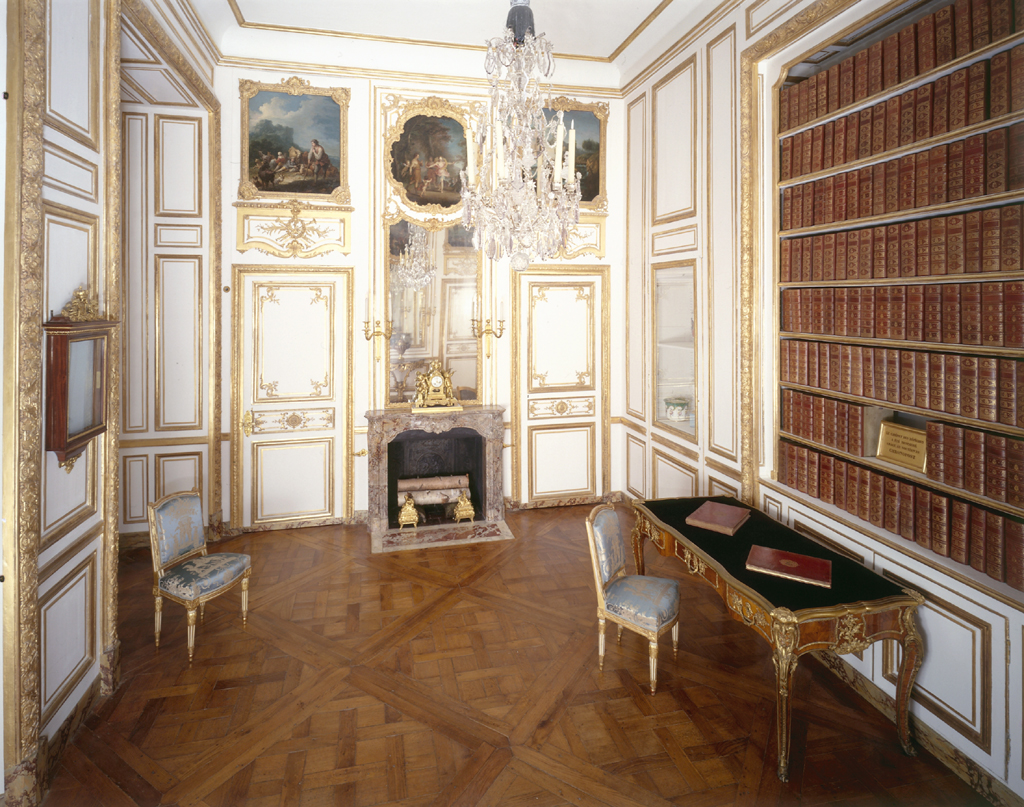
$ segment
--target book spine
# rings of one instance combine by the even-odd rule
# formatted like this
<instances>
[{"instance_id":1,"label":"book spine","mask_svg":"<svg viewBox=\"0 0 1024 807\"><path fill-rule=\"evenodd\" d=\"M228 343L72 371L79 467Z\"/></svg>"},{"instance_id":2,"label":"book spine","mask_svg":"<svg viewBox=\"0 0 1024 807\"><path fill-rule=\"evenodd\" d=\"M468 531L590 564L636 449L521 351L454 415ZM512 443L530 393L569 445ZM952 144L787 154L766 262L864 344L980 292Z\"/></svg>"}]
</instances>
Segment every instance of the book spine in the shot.
<instances>
[{"instance_id":1,"label":"book spine","mask_svg":"<svg viewBox=\"0 0 1024 807\"><path fill-rule=\"evenodd\" d=\"M918 74L928 73L936 67L936 47L935 14L929 14L916 23L917 44Z\"/></svg>"},{"instance_id":2,"label":"book spine","mask_svg":"<svg viewBox=\"0 0 1024 807\"><path fill-rule=\"evenodd\" d=\"M896 478L885 476L883 480L883 500L882 525L885 530L893 534L900 535L899 510L900 506L899 483Z\"/></svg>"},{"instance_id":3,"label":"book spine","mask_svg":"<svg viewBox=\"0 0 1024 807\"><path fill-rule=\"evenodd\" d=\"M1004 524L1004 558L1005 582L1013 588L1019 591L1024 591L1024 522L1011 518L1006 518Z\"/></svg>"},{"instance_id":4,"label":"book spine","mask_svg":"<svg viewBox=\"0 0 1024 807\"><path fill-rule=\"evenodd\" d=\"M824 247L823 245L824 239L822 235L816 235L810 238L812 247L811 278L812 281L821 281L823 276ZM818 288L812 290L812 298L816 298L817 307L814 311L815 316L820 322L821 318L821 293L822 289ZM816 333L823 333L821 329L813 331Z\"/></svg>"},{"instance_id":5,"label":"book spine","mask_svg":"<svg viewBox=\"0 0 1024 807\"><path fill-rule=\"evenodd\" d=\"M819 498L820 474L820 456L819 452L808 449L807 454L807 486L806 493L812 498Z\"/></svg>"},{"instance_id":6,"label":"book spine","mask_svg":"<svg viewBox=\"0 0 1024 807\"><path fill-rule=\"evenodd\" d=\"M967 125L974 125L984 122L988 117L987 99L989 63L986 61L980 61L968 66L967 90L968 98Z\"/></svg>"},{"instance_id":7,"label":"book spine","mask_svg":"<svg viewBox=\"0 0 1024 807\"><path fill-rule=\"evenodd\" d=\"M984 356L979 358L978 365L978 418L983 421L993 423L997 422L998 418L998 358Z\"/></svg>"},{"instance_id":8,"label":"book spine","mask_svg":"<svg viewBox=\"0 0 1024 807\"><path fill-rule=\"evenodd\" d=\"M949 557L956 562L963 564L968 564L969 539L968 537L970 505L960 500L952 499L950 507L950 526Z\"/></svg>"},{"instance_id":9,"label":"book spine","mask_svg":"<svg viewBox=\"0 0 1024 807\"><path fill-rule=\"evenodd\" d=\"M860 396L864 396L863 377L863 363L862 354L863 348L859 346L848 346L850 349L850 377L849 388L842 390L851 395Z\"/></svg>"},{"instance_id":10,"label":"book spine","mask_svg":"<svg viewBox=\"0 0 1024 807\"><path fill-rule=\"evenodd\" d=\"M815 182L810 182L802 186L803 196L803 203L802 207L803 215L803 227L812 226L814 222L814 200Z\"/></svg>"},{"instance_id":11,"label":"book spine","mask_svg":"<svg viewBox=\"0 0 1024 807\"><path fill-rule=\"evenodd\" d=\"M781 227L782 231L787 231L793 228L792 221L792 215L794 192L793 187L788 187L783 190L781 217Z\"/></svg>"},{"instance_id":12,"label":"book spine","mask_svg":"<svg viewBox=\"0 0 1024 807\"><path fill-rule=\"evenodd\" d=\"M834 157L835 121L829 121L823 125L823 170L831 170L835 164ZM831 221L831 217L829 217L829 222Z\"/></svg>"},{"instance_id":13,"label":"book spine","mask_svg":"<svg viewBox=\"0 0 1024 807\"><path fill-rule=\"evenodd\" d=\"M859 513L860 493L860 468L851 463L847 463L846 472L847 472L846 501L846 511L856 517Z\"/></svg>"},{"instance_id":14,"label":"book spine","mask_svg":"<svg viewBox=\"0 0 1024 807\"><path fill-rule=\"evenodd\" d=\"M876 400L885 401L888 399L888 360L886 348L874 348L873 351L874 396Z\"/></svg>"},{"instance_id":15,"label":"book spine","mask_svg":"<svg viewBox=\"0 0 1024 807\"><path fill-rule=\"evenodd\" d=\"M985 534L986 554L986 566L985 570L989 577L1001 582L1005 579L1004 558L1004 529L1005 519L1003 515L989 511L986 515L986 530Z\"/></svg>"},{"instance_id":16,"label":"book spine","mask_svg":"<svg viewBox=\"0 0 1024 807\"><path fill-rule=\"evenodd\" d=\"M858 159L862 159L870 157L872 152L873 132L873 111L871 107L867 107L859 113L860 118L858 125L858 144L857 151Z\"/></svg>"},{"instance_id":17,"label":"book spine","mask_svg":"<svg viewBox=\"0 0 1024 807\"><path fill-rule=\"evenodd\" d=\"M986 137L983 133L968 137L965 142L964 151L964 198L973 198L985 194L986 167L986 153L985 149Z\"/></svg>"},{"instance_id":18,"label":"book spine","mask_svg":"<svg viewBox=\"0 0 1024 807\"><path fill-rule=\"evenodd\" d=\"M1010 54L1010 112L1016 112L1024 109L1024 43L1011 49ZM1019 10L1024 13L1024 5L1016 3Z\"/></svg>"},{"instance_id":19,"label":"book spine","mask_svg":"<svg viewBox=\"0 0 1024 807\"><path fill-rule=\"evenodd\" d=\"M927 207L930 202L931 191L930 186L930 152L919 152L915 157L916 170L915 189L915 207ZM926 228L927 230L927 221L925 221Z\"/></svg>"},{"instance_id":20,"label":"book spine","mask_svg":"<svg viewBox=\"0 0 1024 807\"><path fill-rule=\"evenodd\" d=\"M824 126L816 126L811 131L812 138L811 163L810 173L817 173L823 171L823 158Z\"/></svg>"},{"instance_id":21,"label":"book spine","mask_svg":"<svg viewBox=\"0 0 1024 807\"><path fill-rule=\"evenodd\" d=\"M834 503L834 459L831 455L821 454L819 461L819 483L818 498L824 502L830 504Z\"/></svg>"},{"instance_id":22,"label":"book spine","mask_svg":"<svg viewBox=\"0 0 1024 807\"><path fill-rule=\"evenodd\" d=\"M954 27L955 57L960 58L969 54L973 48L973 39L971 13L971 0L954 0Z\"/></svg>"},{"instance_id":23,"label":"book spine","mask_svg":"<svg viewBox=\"0 0 1024 807\"><path fill-rule=\"evenodd\" d=\"M797 446L796 455L796 489L803 493L807 493L807 459L808 449L804 446Z\"/></svg>"},{"instance_id":24,"label":"book spine","mask_svg":"<svg viewBox=\"0 0 1024 807\"><path fill-rule=\"evenodd\" d=\"M1004 284L1004 343L1006 347L1019 349L1024 348L1024 281L1009 281Z\"/></svg>"},{"instance_id":25,"label":"book spine","mask_svg":"<svg viewBox=\"0 0 1024 807\"><path fill-rule=\"evenodd\" d=\"M852 394L852 376L853 346L849 345L839 345L840 361L840 385L838 391L847 394ZM836 447L834 443L832 447ZM835 434L832 438L835 439Z\"/></svg>"},{"instance_id":26,"label":"book spine","mask_svg":"<svg viewBox=\"0 0 1024 807\"><path fill-rule=\"evenodd\" d=\"M961 321L960 336L960 344L976 346L981 344L981 322L982 318L981 305L981 283L965 283L960 285L960 317ZM998 225L998 210L996 210L996 219Z\"/></svg>"},{"instance_id":27,"label":"book spine","mask_svg":"<svg viewBox=\"0 0 1024 807\"><path fill-rule=\"evenodd\" d=\"M960 413L963 417L976 418L978 410L978 357L971 355L963 355L960 361Z\"/></svg>"},{"instance_id":28,"label":"book spine","mask_svg":"<svg viewBox=\"0 0 1024 807\"><path fill-rule=\"evenodd\" d=\"M913 89L899 96L899 121L898 140L900 146L910 145L914 142L916 122L916 93Z\"/></svg>"},{"instance_id":29,"label":"book spine","mask_svg":"<svg viewBox=\"0 0 1024 807\"><path fill-rule=\"evenodd\" d=\"M963 215L958 214L945 217L946 227L946 266L947 274L952 275L963 274L965 270L965 249L964 230L965 220Z\"/></svg>"},{"instance_id":30,"label":"book spine","mask_svg":"<svg viewBox=\"0 0 1024 807\"><path fill-rule=\"evenodd\" d=\"M1013 33L1014 29L1014 17L1013 0L990 0L990 12L991 40L995 42Z\"/></svg>"},{"instance_id":31,"label":"book spine","mask_svg":"<svg viewBox=\"0 0 1024 807\"><path fill-rule=\"evenodd\" d=\"M1008 114L1010 110L1010 51L1004 51L993 56L990 61L989 92L989 117L994 118Z\"/></svg>"},{"instance_id":32,"label":"book spine","mask_svg":"<svg viewBox=\"0 0 1024 807\"><path fill-rule=\"evenodd\" d=\"M833 503L840 511L847 511L847 462L836 458L833 463L833 482L834 488L833 493L834 499Z\"/></svg>"},{"instance_id":33,"label":"book spine","mask_svg":"<svg viewBox=\"0 0 1024 807\"><path fill-rule=\"evenodd\" d=\"M968 71L966 67L954 72L950 75L949 104L949 131L954 132L966 126L968 115Z\"/></svg>"},{"instance_id":34,"label":"book spine","mask_svg":"<svg viewBox=\"0 0 1024 807\"><path fill-rule=\"evenodd\" d=\"M943 360L945 376L944 402L946 414L960 414L960 378L961 356L957 354L946 354Z\"/></svg>"},{"instance_id":35,"label":"book spine","mask_svg":"<svg viewBox=\"0 0 1024 807\"><path fill-rule=\"evenodd\" d=\"M990 7L989 0L971 0L972 48L974 50L986 47L991 42L990 13Z\"/></svg>"},{"instance_id":36,"label":"book spine","mask_svg":"<svg viewBox=\"0 0 1024 807\"><path fill-rule=\"evenodd\" d=\"M871 215L879 216L884 214L885 210L886 174L886 166L883 162L872 166L872 206Z\"/></svg>"},{"instance_id":37,"label":"book spine","mask_svg":"<svg viewBox=\"0 0 1024 807\"><path fill-rule=\"evenodd\" d=\"M869 495L869 508L868 519L871 524L878 527L883 527L884 519L884 478L882 474L874 471L868 471Z\"/></svg>"},{"instance_id":38,"label":"book spine","mask_svg":"<svg viewBox=\"0 0 1024 807\"><path fill-rule=\"evenodd\" d=\"M924 287L920 285L909 285L906 292L906 337L909 341L924 342Z\"/></svg>"},{"instance_id":39,"label":"book spine","mask_svg":"<svg viewBox=\"0 0 1024 807\"><path fill-rule=\"evenodd\" d=\"M929 83L921 86L916 90L915 111L915 140L922 140L931 137L932 115L933 85Z\"/></svg>"},{"instance_id":40,"label":"book spine","mask_svg":"<svg viewBox=\"0 0 1024 807\"><path fill-rule=\"evenodd\" d=\"M845 129L845 141L846 153L845 162L852 162L858 158L860 135L859 128L860 112L852 112L844 118L846 124Z\"/></svg>"},{"instance_id":41,"label":"book spine","mask_svg":"<svg viewBox=\"0 0 1024 807\"><path fill-rule=\"evenodd\" d=\"M911 24L903 28L899 33L900 83L916 78L918 74L916 31L915 26Z\"/></svg>"},{"instance_id":42,"label":"book spine","mask_svg":"<svg viewBox=\"0 0 1024 807\"><path fill-rule=\"evenodd\" d=\"M854 57L850 56L840 63L840 108L846 107L855 103L855 72Z\"/></svg>"},{"instance_id":43,"label":"book spine","mask_svg":"<svg viewBox=\"0 0 1024 807\"><path fill-rule=\"evenodd\" d=\"M872 106L872 135L871 152L873 156L884 152L886 147L886 102L881 102Z\"/></svg>"},{"instance_id":44,"label":"book spine","mask_svg":"<svg viewBox=\"0 0 1024 807\"><path fill-rule=\"evenodd\" d=\"M824 236L822 242L822 280L827 281L835 281L836 245L836 234L830 233ZM825 333L832 333L832 329L828 329Z\"/></svg>"},{"instance_id":45,"label":"book spine","mask_svg":"<svg viewBox=\"0 0 1024 807\"><path fill-rule=\"evenodd\" d=\"M906 340L906 286L891 286L889 298L890 306L890 321L888 325L889 338L899 340Z\"/></svg>"},{"instance_id":46,"label":"book spine","mask_svg":"<svg viewBox=\"0 0 1024 807\"><path fill-rule=\"evenodd\" d=\"M867 91L868 97L872 97L882 92L883 88L883 45L882 41L878 41L869 46L868 51L868 86Z\"/></svg>"},{"instance_id":47,"label":"book spine","mask_svg":"<svg viewBox=\"0 0 1024 807\"><path fill-rule=\"evenodd\" d=\"M950 524L949 497L941 494L931 493L932 537L931 550L943 557L949 557L949 530Z\"/></svg>"},{"instance_id":48,"label":"book spine","mask_svg":"<svg viewBox=\"0 0 1024 807\"><path fill-rule=\"evenodd\" d=\"M872 228L872 278L884 279L886 276L886 257L887 229L884 225Z\"/></svg>"},{"instance_id":49,"label":"book spine","mask_svg":"<svg viewBox=\"0 0 1024 807\"><path fill-rule=\"evenodd\" d=\"M882 71L883 89L888 89L900 82L899 37L899 33L888 36L883 42L883 67Z\"/></svg>"},{"instance_id":50,"label":"book spine","mask_svg":"<svg viewBox=\"0 0 1024 807\"><path fill-rule=\"evenodd\" d=\"M897 386L899 403L906 406L914 406L916 398L915 375L915 355L913 351L898 351L898 365L899 377Z\"/></svg>"},{"instance_id":51,"label":"book spine","mask_svg":"<svg viewBox=\"0 0 1024 807\"><path fill-rule=\"evenodd\" d=\"M884 276L891 278L899 277L900 267L900 238L899 225L893 224L885 226L885 255Z\"/></svg>"},{"instance_id":52,"label":"book spine","mask_svg":"<svg viewBox=\"0 0 1024 807\"><path fill-rule=\"evenodd\" d=\"M934 82L933 101L932 135L938 136L949 132L949 92L950 76L942 76Z\"/></svg>"},{"instance_id":53,"label":"book spine","mask_svg":"<svg viewBox=\"0 0 1024 807\"><path fill-rule=\"evenodd\" d=\"M886 349L886 401L890 403L898 403L900 399L900 390L899 386L901 377L900 366L900 351L896 349Z\"/></svg>"},{"instance_id":54,"label":"book spine","mask_svg":"<svg viewBox=\"0 0 1024 807\"><path fill-rule=\"evenodd\" d=\"M1003 284L999 282L989 282L981 284L981 343L987 347L1000 347L1004 344L1003 329L1004 311Z\"/></svg>"},{"instance_id":55,"label":"book spine","mask_svg":"<svg viewBox=\"0 0 1024 807\"><path fill-rule=\"evenodd\" d=\"M936 62L939 67L955 58L955 44L953 28L953 4L936 10L935 15Z\"/></svg>"},{"instance_id":56,"label":"book spine","mask_svg":"<svg viewBox=\"0 0 1024 807\"><path fill-rule=\"evenodd\" d=\"M992 434L985 434L985 497L996 501L1005 502L1007 497L1007 440L1005 436Z\"/></svg>"},{"instance_id":57,"label":"book spine","mask_svg":"<svg viewBox=\"0 0 1024 807\"><path fill-rule=\"evenodd\" d=\"M868 468L858 467L859 477L858 493L859 491L857 515L861 520L870 522L872 515L872 487L871 483L872 473Z\"/></svg>"},{"instance_id":58,"label":"book spine","mask_svg":"<svg viewBox=\"0 0 1024 807\"><path fill-rule=\"evenodd\" d=\"M848 174L844 173L834 176L833 205L833 222L840 223L846 221L847 217L847 180Z\"/></svg>"},{"instance_id":59,"label":"book spine","mask_svg":"<svg viewBox=\"0 0 1024 807\"><path fill-rule=\"evenodd\" d=\"M929 220L923 219L916 222L916 231L917 253L915 272L916 276L929 276L931 269L931 228Z\"/></svg>"},{"instance_id":60,"label":"book spine","mask_svg":"<svg viewBox=\"0 0 1024 807\"><path fill-rule=\"evenodd\" d=\"M829 82L830 74L828 70L817 73L817 117L822 117L828 114L829 110Z\"/></svg>"},{"instance_id":61,"label":"book spine","mask_svg":"<svg viewBox=\"0 0 1024 807\"><path fill-rule=\"evenodd\" d=\"M787 137L782 141L780 163L780 181L786 181L792 178L793 137Z\"/></svg>"},{"instance_id":62,"label":"book spine","mask_svg":"<svg viewBox=\"0 0 1024 807\"><path fill-rule=\"evenodd\" d=\"M947 197L950 202L963 200L965 192L965 141L956 141L949 144L947 167Z\"/></svg>"},{"instance_id":63,"label":"book spine","mask_svg":"<svg viewBox=\"0 0 1024 807\"><path fill-rule=\"evenodd\" d=\"M1018 420L1017 403L1017 389L1019 384L1024 384L1024 379L1018 375L1018 362L1013 359L998 359L998 400L997 405L998 423L1013 427L1017 425Z\"/></svg>"},{"instance_id":64,"label":"book spine","mask_svg":"<svg viewBox=\"0 0 1024 807\"><path fill-rule=\"evenodd\" d=\"M801 239L802 254L801 263L801 272L800 279L803 281L808 281L812 279L814 262L813 249L813 236ZM807 299L810 300L811 296L809 292ZM811 322L809 318L804 322Z\"/></svg>"},{"instance_id":65,"label":"book spine","mask_svg":"<svg viewBox=\"0 0 1024 807\"><path fill-rule=\"evenodd\" d=\"M860 406L851 404L848 408L848 423L847 427L848 453L854 456L863 457L865 449L864 442L864 408Z\"/></svg>"},{"instance_id":66,"label":"book spine","mask_svg":"<svg viewBox=\"0 0 1024 807\"><path fill-rule=\"evenodd\" d=\"M783 240L781 243L780 268L780 282L790 282L791 278L792 262L792 252L793 240Z\"/></svg>"},{"instance_id":67,"label":"book spine","mask_svg":"<svg viewBox=\"0 0 1024 807\"><path fill-rule=\"evenodd\" d=\"M960 284L942 284L942 342L948 344L960 344Z\"/></svg>"},{"instance_id":68,"label":"book spine","mask_svg":"<svg viewBox=\"0 0 1024 807\"><path fill-rule=\"evenodd\" d=\"M920 409L929 409L929 386L930 388L928 373L928 353L918 352L915 355L915 399L914 406Z\"/></svg>"},{"instance_id":69,"label":"book spine","mask_svg":"<svg viewBox=\"0 0 1024 807\"><path fill-rule=\"evenodd\" d=\"M860 279L871 279L873 270L873 259L874 229L866 229L861 231L859 241L858 271L857 276ZM858 324L858 335L866 335ZM863 297L867 289L861 289L861 297Z\"/></svg>"},{"instance_id":70,"label":"book spine","mask_svg":"<svg viewBox=\"0 0 1024 807\"><path fill-rule=\"evenodd\" d=\"M1022 243L1024 239L1022 209L1021 205L1009 205L1001 209L1000 241L999 252L999 271L1019 272L1024 266L1022 259Z\"/></svg>"},{"instance_id":71,"label":"book spine","mask_svg":"<svg viewBox=\"0 0 1024 807\"><path fill-rule=\"evenodd\" d=\"M981 269L982 247L982 224L981 211L973 210L965 215L964 234L964 267L965 273L979 273Z\"/></svg>"},{"instance_id":72,"label":"book spine","mask_svg":"<svg viewBox=\"0 0 1024 807\"><path fill-rule=\"evenodd\" d=\"M785 484L792 488L796 488L797 480L797 460L798 454L796 445L792 443L785 443L786 453L785 469L786 473Z\"/></svg>"},{"instance_id":73,"label":"book spine","mask_svg":"<svg viewBox=\"0 0 1024 807\"><path fill-rule=\"evenodd\" d=\"M1007 189L1007 128L1001 128L987 133L986 141L985 172L986 180L985 193L990 194L1004 193Z\"/></svg>"},{"instance_id":74,"label":"book spine","mask_svg":"<svg viewBox=\"0 0 1024 807\"><path fill-rule=\"evenodd\" d=\"M948 196L948 145L944 144L933 148L928 152L929 160L929 198L924 205L935 205L946 203Z\"/></svg>"},{"instance_id":75,"label":"book spine","mask_svg":"<svg viewBox=\"0 0 1024 807\"><path fill-rule=\"evenodd\" d=\"M818 74L813 74L804 81L807 86L807 115L804 122L810 122L818 118L817 104L818 100L817 86L818 82Z\"/></svg>"},{"instance_id":76,"label":"book spine","mask_svg":"<svg viewBox=\"0 0 1024 807\"><path fill-rule=\"evenodd\" d=\"M836 423L836 446L837 450L847 452L849 443L848 439L849 421L848 416L850 404L838 400L836 408L837 408Z\"/></svg>"},{"instance_id":77,"label":"book spine","mask_svg":"<svg viewBox=\"0 0 1024 807\"><path fill-rule=\"evenodd\" d=\"M936 284L929 284L924 287L924 341L938 343L943 341L943 301L942 294L943 286Z\"/></svg>"},{"instance_id":78,"label":"book spine","mask_svg":"<svg viewBox=\"0 0 1024 807\"><path fill-rule=\"evenodd\" d=\"M1006 442L1006 473L1007 477L1006 494L1006 501L1012 506L1019 508L1024 507L1024 439L1008 438Z\"/></svg>"},{"instance_id":79,"label":"book spine","mask_svg":"<svg viewBox=\"0 0 1024 807\"><path fill-rule=\"evenodd\" d=\"M947 241L946 237L947 221L946 217L938 217L931 220L929 231L931 243L931 260L929 270L930 275L940 276L947 274Z\"/></svg>"},{"instance_id":80,"label":"book spine","mask_svg":"<svg viewBox=\"0 0 1024 807\"><path fill-rule=\"evenodd\" d=\"M1024 187L1024 122L1013 123L1009 128L1007 142L1007 189L1012 190L1018 190ZM1021 68L1024 70L1024 63Z\"/></svg>"},{"instance_id":81,"label":"book spine","mask_svg":"<svg viewBox=\"0 0 1024 807\"><path fill-rule=\"evenodd\" d=\"M899 495L900 499L899 510L899 533L902 538L909 541L915 541L914 527L915 523L914 517L915 505L914 497L915 487L911 482L899 481Z\"/></svg>"},{"instance_id":82,"label":"book spine","mask_svg":"<svg viewBox=\"0 0 1024 807\"><path fill-rule=\"evenodd\" d=\"M986 558L986 511L973 505L970 511L969 534L969 563L972 568L981 572L985 572L987 567Z\"/></svg>"},{"instance_id":83,"label":"book spine","mask_svg":"<svg viewBox=\"0 0 1024 807\"><path fill-rule=\"evenodd\" d=\"M813 130L805 130L799 134L800 152L800 176L805 175L812 172L814 148L814 142Z\"/></svg>"},{"instance_id":84,"label":"book spine","mask_svg":"<svg viewBox=\"0 0 1024 807\"><path fill-rule=\"evenodd\" d=\"M930 480L941 483L944 479L944 445L943 441L944 427L942 423L937 421L927 421L926 426L926 475Z\"/></svg>"},{"instance_id":85,"label":"book spine","mask_svg":"<svg viewBox=\"0 0 1024 807\"><path fill-rule=\"evenodd\" d=\"M840 107L840 64L834 64L829 68L828 91L829 100L828 105L828 114L834 114Z\"/></svg>"},{"instance_id":86,"label":"book spine","mask_svg":"<svg viewBox=\"0 0 1024 807\"><path fill-rule=\"evenodd\" d=\"M964 489L979 496L984 496L985 490L985 433L976 430L965 429L964 440Z\"/></svg>"},{"instance_id":87,"label":"book spine","mask_svg":"<svg viewBox=\"0 0 1024 807\"><path fill-rule=\"evenodd\" d=\"M931 530L932 526L931 503L931 492L922 488L917 488L915 492L915 515L914 520L915 540L920 547L931 550L932 540Z\"/></svg>"},{"instance_id":88,"label":"book spine","mask_svg":"<svg viewBox=\"0 0 1024 807\"><path fill-rule=\"evenodd\" d=\"M965 469L964 464L964 428L948 424L942 424L943 438L943 475L941 480L947 485L959 489L963 489Z\"/></svg>"},{"instance_id":89,"label":"book spine","mask_svg":"<svg viewBox=\"0 0 1024 807\"><path fill-rule=\"evenodd\" d=\"M900 158L899 176L900 210L908 210L913 209L916 203L916 155L910 154Z\"/></svg>"},{"instance_id":90,"label":"book spine","mask_svg":"<svg viewBox=\"0 0 1024 807\"><path fill-rule=\"evenodd\" d=\"M874 375L874 349L865 346L860 349L861 358L860 362L861 372L861 385L863 398L875 398Z\"/></svg>"}]
</instances>

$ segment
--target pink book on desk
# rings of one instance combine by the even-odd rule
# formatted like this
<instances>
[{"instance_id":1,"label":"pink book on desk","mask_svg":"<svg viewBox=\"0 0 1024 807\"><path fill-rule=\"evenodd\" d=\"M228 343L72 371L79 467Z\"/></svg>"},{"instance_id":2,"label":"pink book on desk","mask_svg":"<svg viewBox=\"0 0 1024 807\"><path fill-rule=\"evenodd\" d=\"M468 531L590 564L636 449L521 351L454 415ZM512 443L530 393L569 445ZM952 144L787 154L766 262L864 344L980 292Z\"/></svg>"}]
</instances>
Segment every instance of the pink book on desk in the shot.
<instances>
[{"instance_id":1,"label":"pink book on desk","mask_svg":"<svg viewBox=\"0 0 1024 807\"><path fill-rule=\"evenodd\" d=\"M706 501L684 520L689 525L733 536L750 515L750 511L747 509L712 501Z\"/></svg>"},{"instance_id":2,"label":"pink book on desk","mask_svg":"<svg viewBox=\"0 0 1024 807\"><path fill-rule=\"evenodd\" d=\"M751 549L746 562L746 569L787 579L827 588L831 588L831 561L776 549L755 545Z\"/></svg>"}]
</instances>

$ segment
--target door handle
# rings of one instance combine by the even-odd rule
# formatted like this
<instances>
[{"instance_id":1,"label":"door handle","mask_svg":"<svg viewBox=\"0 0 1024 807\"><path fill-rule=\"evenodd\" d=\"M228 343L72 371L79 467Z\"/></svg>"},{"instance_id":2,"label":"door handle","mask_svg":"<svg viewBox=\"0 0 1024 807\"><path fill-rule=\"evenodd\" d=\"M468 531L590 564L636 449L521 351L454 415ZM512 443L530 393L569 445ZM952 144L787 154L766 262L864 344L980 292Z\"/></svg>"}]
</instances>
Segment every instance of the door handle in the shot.
<instances>
[{"instance_id":1,"label":"door handle","mask_svg":"<svg viewBox=\"0 0 1024 807\"><path fill-rule=\"evenodd\" d=\"M243 415L241 425L242 430L246 437L251 437L253 430L253 414L251 410L247 410Z\"/></svg>"}]
</instances>

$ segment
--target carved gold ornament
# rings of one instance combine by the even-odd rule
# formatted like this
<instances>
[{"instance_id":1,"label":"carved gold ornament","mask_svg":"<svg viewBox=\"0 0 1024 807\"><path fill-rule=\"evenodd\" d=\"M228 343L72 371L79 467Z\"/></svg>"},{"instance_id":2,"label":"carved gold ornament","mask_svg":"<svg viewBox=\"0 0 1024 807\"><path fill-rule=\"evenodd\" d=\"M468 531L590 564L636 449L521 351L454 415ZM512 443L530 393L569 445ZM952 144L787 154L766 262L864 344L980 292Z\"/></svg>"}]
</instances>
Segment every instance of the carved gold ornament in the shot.
<instances>
[{"instance_id":1,"label":"carved gold ornament","mask_svg":"<svg viewBox=\"0 0 1024 807\"><path fill-rule=\"evenodd\" d=\"M72 294L72 298L63 308L61 314L72 322L87 322L97 320L101 318L99 307L95 296L90 294L84 287L80 287Z\"/></svg>"},{"instance_id":2,"label":"carved gold ornament","mask_svg":"<svg viewBox=\"0 0 1024 807\"><path fill-rule=\"evenodd\" d=\"M413 411L434 407L444 407L451 411L460 411L461 407L455 397L451 379L452 371L443 369L440 360L433 360L425 372L417 373Z\"/></svg>"},{"instance_id":3,"label":"carved gold ornament","mask_svg":"<svg viewBox=\"0 0 1024 807\"><path fill-rule=\"evenodd\" d=\"M838 654L842 655L861 652L872 643L865 636L866 625L863 615L847 614L840 619L838 625L838 640L833 649Z\"/></svg>"},{"instance_id":4,"label":"carved gold ornament","mask_svg":"<svg viewBox=\"0 0 1024 807\"><path fill-rule=\"evenodd\" d=\"M456 522L460 522L464 519L471 521L473 520L475 513L474 509L467 496L466 491L462 491L456 504L454 512L454 517Z\"/></svg>"},{"instance_id":5,"label":"carved gold ornament","mask_svg":"<svg viewBox=\"0 0 1024 807\"><path fill-rule=\"evenodd\" d=\"M419 520L419 515L416 509L414 500L411 494L407 493L405 500L398 517L399 525L399 529L403 528L407 525L411 525L415 528Z\"/></svg>"}]
</instances>

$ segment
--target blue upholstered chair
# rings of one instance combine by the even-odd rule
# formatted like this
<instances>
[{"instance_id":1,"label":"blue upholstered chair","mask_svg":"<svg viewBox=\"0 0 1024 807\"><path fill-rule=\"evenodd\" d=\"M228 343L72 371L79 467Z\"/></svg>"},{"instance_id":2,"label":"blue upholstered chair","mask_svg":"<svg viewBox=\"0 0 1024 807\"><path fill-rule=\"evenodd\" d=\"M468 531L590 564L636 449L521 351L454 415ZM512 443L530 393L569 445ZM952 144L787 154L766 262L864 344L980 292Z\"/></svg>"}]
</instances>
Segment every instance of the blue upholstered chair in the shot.
<instances>
[{"instance_id":1,"label":"blue upholstered chair","mask_svg":"<svg viewBox=\"0 0 1024 807\"><path fill-rule=\"evenodd\" d=\"M586 524L598 598L599 640L599 668L603 670L606 619L618 625L618 640L620 644L623 626L647 638L649 642L650 688L652 695L656 693L658 642L659 637L671 629L673 644L673 654L677 655L678 643L679 595L677 581L638 575L626 575L624 542L617 513L612 505L603 504L594 508L586 519Z\"/></svg>"},{"instance_id":2,"label":"blue upholstered chair","mask_svg":"<svg viewBox=\"0 0 1024 807\"><path fill-rule=\"evenodd\" d=\"M156 647L160 642L163 598L182 604L187 609L187 644L190 663L194 655L196 612L204 617L205 603L241 582L241 605L243 625L247 619L249 579L252 571L250 555L237 553L223 553L207 554L206 533L199 491L168 494L148 506L149 531L154 567L155 627Z\"/></svg>"}]
</instances>

